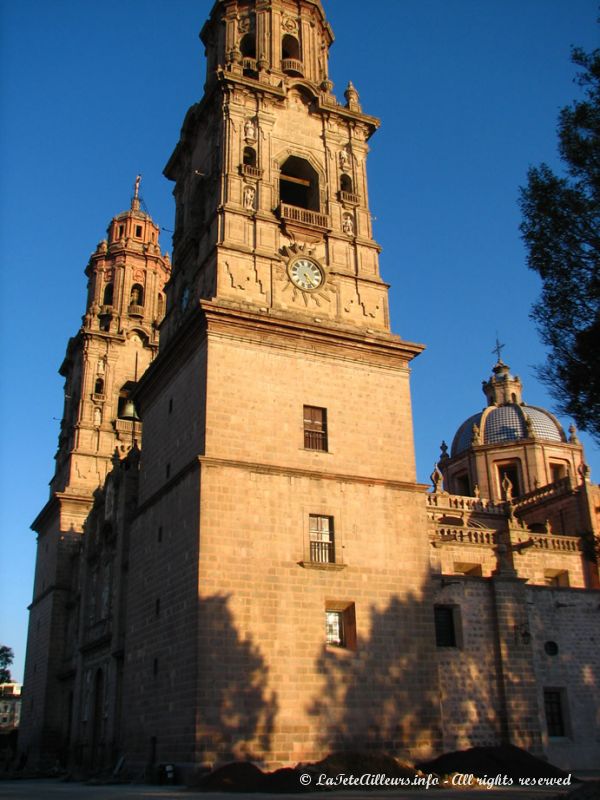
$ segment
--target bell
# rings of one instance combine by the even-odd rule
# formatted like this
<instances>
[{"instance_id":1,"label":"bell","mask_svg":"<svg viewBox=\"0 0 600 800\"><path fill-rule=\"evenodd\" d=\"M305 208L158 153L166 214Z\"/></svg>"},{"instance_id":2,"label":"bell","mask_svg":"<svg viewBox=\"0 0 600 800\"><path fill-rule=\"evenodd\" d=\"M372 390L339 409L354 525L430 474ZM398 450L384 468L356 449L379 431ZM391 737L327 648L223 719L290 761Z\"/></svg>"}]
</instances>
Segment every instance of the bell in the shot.
<instances>
[{"instance_id":1,"label":"bell","mask_svg":"<svg viewBox=\"0 0 600 800\"><path fill-rule=\"evenodd\" d=\"M138 415L134 404L132 400L128 399L125 404L122 412L120 416L122 419L136 421L141 421Z\"/></svg>"}]
</instances>

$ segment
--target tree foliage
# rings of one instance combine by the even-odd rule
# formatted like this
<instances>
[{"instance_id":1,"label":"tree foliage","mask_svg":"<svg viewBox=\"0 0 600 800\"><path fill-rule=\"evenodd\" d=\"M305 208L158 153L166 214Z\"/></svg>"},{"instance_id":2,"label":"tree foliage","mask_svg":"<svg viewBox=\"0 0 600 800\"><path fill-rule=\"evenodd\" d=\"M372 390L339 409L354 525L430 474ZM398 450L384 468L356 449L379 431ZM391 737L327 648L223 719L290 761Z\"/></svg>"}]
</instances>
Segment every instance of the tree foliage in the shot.
<instances>
[{"instance_id":1,"label":"tree foliage","mask_svg":"<svg viewBox=\"0 0 600 800\"><path fill-rule=\"evenodd\" d=\"M11 681L11 673L8 667L13 663L14 655L12 649L9 647L4 645L0 645L0 683L7 683Z\"/></svg>"},{"instance_id":2,"label":"tree foliage","mask_svg":"<svg viewBox=\"0 0 600 800\"><path fill-rule=\"evenodd\" d=\"M542 278L542 294L531 311L539 333L550 352L546 362L539 370L543 381L548 385L562 412L574 418L579 427L590 432L600 442L600 49L587 54L580 49L573 49L571 60L582 69L576 81L584 90L582 98L561 110L558 123L559 153L565 169L564 175L558 176L545 164L529 169L527 186L521 188L522 235L528 250L528 266Z\"/></svg>"}]
</instances>

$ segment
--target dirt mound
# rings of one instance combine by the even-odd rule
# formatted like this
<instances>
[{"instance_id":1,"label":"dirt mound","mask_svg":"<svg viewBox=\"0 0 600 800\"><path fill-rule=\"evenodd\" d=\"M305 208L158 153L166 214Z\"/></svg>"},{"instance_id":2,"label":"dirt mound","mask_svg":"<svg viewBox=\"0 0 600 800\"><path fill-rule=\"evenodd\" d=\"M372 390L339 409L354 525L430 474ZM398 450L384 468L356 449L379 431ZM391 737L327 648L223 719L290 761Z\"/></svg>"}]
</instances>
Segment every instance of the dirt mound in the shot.
<instances>
[{"instance_id":1,"label":"dirt mound","mask_svg":"<svg viewBox=\"0 0 600 800\"><path fill-rule=\"evenodd\" d=\"M403 777L410 778L420 773L413 766L399 761L389 755L378 753L352 752L334 752L319 762L299 765L296 769L313 774L324 774L328 777L333 777L342 774L359 776L365 774L382 774L388 777Z\"/></svg>"},{"instance_id":2,"label":"dirt mound","mask_svg":"<svg viewBox=\"0 0 600 800\"><path fill-rule=\"evenodd\" d=\"M319 787L315 785L318 776L334 777L342 774L359 776L365 774L384 775L391 778L395 777L412 778L419 773L410 765L401 763L389 755L355 752L335 752L319 762L298 765L294 768L282 768L270 773L264 773L257 766L250 762L234 762L220 767L205 775L195 777L193 787L202 791L281 793L297 793L326 790L333 787ZM312 779L307 787L301 780L301 776L311 774Z\"/></svg>"},{"instance_id":3,"label":"dirt mound","mask_svg":"<svg viewBox=\"0 0 600 800\"><path fill-rule=\"evenodd\" d=\"M448 753L430 761L417 763L416 767L428 773L435 773L439 775L449 775L455 773L472 774L478 777L493 777L497 775L504 775L515 780L522 778L565 778L569 774L515 746L505 745L493 747L477 747L462 751Z\"/></svg>"},{"instance_id":4,"label":"dirt mound","mask_svg":"<svg viewBox=\"0 0 600 800\"><path fill-rule=\"evenodd\" d=\"M202 777L196 782L195 787L205 791L246 792L258 792L263 790L264 774L257 766L250 762L234 762L222 766Z\"/></svg>"},{"instance_id":5,"label":"dirt mound","mask_svg":"<svg viewBox=\"0 0 600 800\"><path fill-rule=\"evenodd\" d=\"M250 762L235 762L221 766L208 774L196 778L193 783L193 788L203 791L239 792L252 793L295 793L309 791L300 781L301 772L291 768L283 768L270 773L265 773L258 767Z\"/></svg>"}]
</instances>

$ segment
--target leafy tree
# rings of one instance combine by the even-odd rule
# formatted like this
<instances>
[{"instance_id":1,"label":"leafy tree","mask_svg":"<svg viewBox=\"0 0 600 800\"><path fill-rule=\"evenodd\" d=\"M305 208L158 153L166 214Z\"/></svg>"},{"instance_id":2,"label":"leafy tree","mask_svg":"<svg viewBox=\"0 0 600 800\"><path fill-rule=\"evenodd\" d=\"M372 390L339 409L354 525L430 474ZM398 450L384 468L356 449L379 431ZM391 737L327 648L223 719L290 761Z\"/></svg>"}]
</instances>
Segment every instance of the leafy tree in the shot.
<instances>
[{"instance_id":1,"label":"leafy tree","mask_svg":"<svg viewBox=\"0 0 600 800\"><path fill-rule=\"evenodd\" d=\"M0 645L0 683L7 683L11 681L11 674L8 668L13 662L14 654L11 648L4 645Z\"/></svg>"},{"instance_id":2,"label":"leafy tree","mask_svg":"<svg viewBox=\"0 0 600 800\"><path fill-rule=\"evenodd\" d=\"M548 385L562 412L574 418L580 428L589 431L600 443L600 49L587 54L580 49L573 49L572 61L582 69L575 82L584 88L583 98L561 110L558 123L559 153L565 168L565 175L558 176L545 164L529 169L527 185L520 190L523 221L520 227L528 252L528 266L542 278L542 293L531 314L542 340L550 349L547 361L539 370L542 380Z\"/></svg>"}]
</instances>

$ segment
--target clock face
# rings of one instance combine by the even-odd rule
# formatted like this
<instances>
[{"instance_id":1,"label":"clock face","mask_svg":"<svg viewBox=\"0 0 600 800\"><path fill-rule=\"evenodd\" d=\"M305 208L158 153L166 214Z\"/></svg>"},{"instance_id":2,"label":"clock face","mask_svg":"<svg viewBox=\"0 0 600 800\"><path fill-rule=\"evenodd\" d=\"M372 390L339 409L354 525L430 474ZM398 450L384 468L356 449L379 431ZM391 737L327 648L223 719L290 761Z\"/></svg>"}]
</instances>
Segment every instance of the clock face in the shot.
<instances>
[{"instance_id":1,"label":"clock face","mask_svg":"<svg viewBox=\"0 0 600 800\"><path fill-rule=\"evenodd\" d=\"M324 275L320 267L312 260L304 256L293 261L289 268L289 275L293 284L304 291L308 291L315 290L321 287L324 281Z\"/></svg>"}]
</instances>

